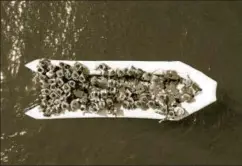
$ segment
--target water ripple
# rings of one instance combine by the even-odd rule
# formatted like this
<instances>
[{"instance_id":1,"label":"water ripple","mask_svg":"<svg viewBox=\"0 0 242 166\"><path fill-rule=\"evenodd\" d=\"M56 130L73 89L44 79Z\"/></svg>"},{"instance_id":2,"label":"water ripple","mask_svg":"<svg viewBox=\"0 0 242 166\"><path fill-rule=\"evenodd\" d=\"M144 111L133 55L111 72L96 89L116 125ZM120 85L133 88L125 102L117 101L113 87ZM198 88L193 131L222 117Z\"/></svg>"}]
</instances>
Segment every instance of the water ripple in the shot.
<instances>
[{"instance_id":1,"label":"water ripple","mask_svg":"<svg viewBox=\"0 0 242 166\"><path fill-rule=\"evenodd\" d=\"M13 133L8 135L4 134L6 133L1 133L1 144L4 145L4 148L1 147L1 162L6 163L4 164L11 162L9 159L16 155L19 156L18 159L19 162L21 162L25 161L27 157L26 153L24 153L25 149L23 144L19 144L14 141L16 138L14 137L19 137L23 136L27 134L27 131L25 130L21 130L23 131ZM15 138L14 140L12 139Z\"/></svg>"}]
</instances>

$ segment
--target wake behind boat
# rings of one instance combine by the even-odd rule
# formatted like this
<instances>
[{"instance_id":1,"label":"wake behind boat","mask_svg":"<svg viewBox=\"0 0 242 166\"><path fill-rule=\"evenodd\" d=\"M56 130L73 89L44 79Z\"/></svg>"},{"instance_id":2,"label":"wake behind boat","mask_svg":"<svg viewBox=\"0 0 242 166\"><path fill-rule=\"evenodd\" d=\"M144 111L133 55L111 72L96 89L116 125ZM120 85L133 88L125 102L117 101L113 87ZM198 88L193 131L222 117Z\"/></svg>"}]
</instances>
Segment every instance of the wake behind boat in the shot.
<instances>
[{"instance_id":1,"label":"wake behind boat","mask_svg":"<svg viewBox=\"0 0 242 166\"><path fill-rule=\"evenodd\" d=\"M25 65L37 74L35 77L41 85L40 104L32 108L25 114L36 119L53 119L76 118L137 118L166 120L180 120L216 101L216 94L217 82L213 80L201 72L188 65L178 61L173 61L169 62L165 61L70 61L37 59Z\"/></svg>"}]
</instances>

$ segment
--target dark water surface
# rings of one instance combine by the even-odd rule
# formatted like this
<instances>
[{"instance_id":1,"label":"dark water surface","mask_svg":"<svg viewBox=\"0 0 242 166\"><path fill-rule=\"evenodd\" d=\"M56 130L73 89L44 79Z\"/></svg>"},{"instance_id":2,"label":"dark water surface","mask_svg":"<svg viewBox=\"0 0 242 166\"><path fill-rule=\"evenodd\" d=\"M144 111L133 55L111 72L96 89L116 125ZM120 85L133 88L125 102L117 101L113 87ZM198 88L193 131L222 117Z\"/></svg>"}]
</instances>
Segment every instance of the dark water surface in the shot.
<instances>
[{"instance_id":1,"label":"dark water surface","mask_svg":"<svg viewBox=\"0 0 242 166\"><path fill-rule=\"evenodd\" d=\"M242 1L227 2L217 1L212 2L202 1L195 2L187 1L153 1L97 2L93 1L57 2L38 1L26 2L1 2L1 164L8 164L242 164L242 74ZM218 101L208 107L178 123L167 123L158 124L156 120L114 119L95 119L43 120L35 120L24 115L24 109L29 106L36 99L37 95L32 79L33 75L24 65L32 60L43 57L55 59L76 60L180 60L203 72L218 82Z\"/></svg>"}]
</instances>

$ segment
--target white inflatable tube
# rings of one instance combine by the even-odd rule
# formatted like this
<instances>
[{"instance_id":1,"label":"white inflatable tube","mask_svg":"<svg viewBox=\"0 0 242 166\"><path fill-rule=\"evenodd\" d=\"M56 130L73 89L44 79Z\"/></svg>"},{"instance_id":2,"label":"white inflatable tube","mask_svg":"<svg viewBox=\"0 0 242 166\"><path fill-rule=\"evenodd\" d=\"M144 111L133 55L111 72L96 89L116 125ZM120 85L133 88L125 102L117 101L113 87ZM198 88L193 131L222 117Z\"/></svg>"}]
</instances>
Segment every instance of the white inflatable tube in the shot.
<instances>
[{"instance_id":1,"label":"white inflatable tube","mask_svg":"<svg viewBox=\"0 0 242 166\"><path fill-rule=\"evenodd\" d=\"M202 92L195 96L195 102L190 103L184 102L182 103L182 107L186 109L187 114L182 117L178 119L169 119L172 120L179 120L184 118L196 112L209 105L217 100L216 96L217 82L207 76L203 73L184 63L179 61L77 61L79 62L87 66L90 70L91 74L98 74L96 70L94 70L97 66L97 65L101 63L105 63L112 68L124 68L132 66L143 69L145 71L149 72L153 72L157 74L161 74L167 70L175 70L182 77L187 79L188 77L199 85L202 90ZM157 113L152 110L147 110L145 111L140 109L130 110L122 109L121 113L116 116L110 115L103 113L96 114L96 113L84 113L80 111L72 112L67 111L59 115L53 115L49 117L45 117L41 111L39 106L35 106L35 107L27 111L25 114L33 118L38 119L54 119L77 118L132 118L155 119L164 120L166 117ZM35 72L37 71L37 66L39 62L39 58L25 65L26 67ZM58 65L60 61L68 64L73 65L76 61L50 60L54 65Z\"/></svg>"}]
</instances>

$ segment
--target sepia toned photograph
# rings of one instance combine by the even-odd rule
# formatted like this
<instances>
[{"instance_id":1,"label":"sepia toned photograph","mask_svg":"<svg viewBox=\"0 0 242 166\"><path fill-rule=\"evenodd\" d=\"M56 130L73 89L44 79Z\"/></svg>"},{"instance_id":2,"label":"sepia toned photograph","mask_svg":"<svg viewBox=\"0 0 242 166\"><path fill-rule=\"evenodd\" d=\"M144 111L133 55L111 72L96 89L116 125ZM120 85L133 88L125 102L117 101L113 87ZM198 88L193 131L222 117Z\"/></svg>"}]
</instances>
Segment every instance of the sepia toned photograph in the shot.
<instances>
[{"instance_id":1,"label":"sepia toned photograph","mask_svg":"<svg viewBox=\"0 0 242 166\"><path fill-rule=\"evenodd\" d=\"M0 88L1 98L1 165L242 165L242 160L242 87L242 1L148 1L144 0L130 1L111 0L107 1L96 0L54 1L1 1L1 67L0 72L1 84Z\"/></svg>"}]
</instances>

